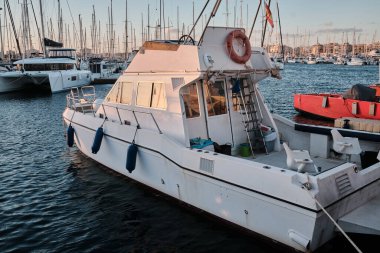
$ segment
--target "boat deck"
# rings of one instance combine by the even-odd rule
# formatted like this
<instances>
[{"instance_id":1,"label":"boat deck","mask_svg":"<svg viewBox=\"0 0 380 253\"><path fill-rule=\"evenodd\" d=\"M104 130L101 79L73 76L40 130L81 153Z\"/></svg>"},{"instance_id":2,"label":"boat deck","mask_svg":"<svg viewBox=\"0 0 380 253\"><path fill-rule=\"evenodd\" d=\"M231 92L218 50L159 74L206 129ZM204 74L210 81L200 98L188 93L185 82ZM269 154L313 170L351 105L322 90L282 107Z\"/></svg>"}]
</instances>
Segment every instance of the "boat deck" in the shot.
<instances>
[{"instance_id":1,"label":"boat deck","mask_svg":"<svg viewBox=\"0 0 380 253\"><path fill-rule=\"evenodd\" d=\"M272 152L268 154L262 153L255 153L255 158L252 158L252 156L248 157L243 157L239 156L239 157L251 160L257 162L281 168L288 169L287 164L286 162L287 158L285 150L283 150L279 152ZM311 158L314 162L320 172L326 171L345 163L345 161L341 160L328 158L316 157L311 156Z\"/></svg>"}]
</instances>

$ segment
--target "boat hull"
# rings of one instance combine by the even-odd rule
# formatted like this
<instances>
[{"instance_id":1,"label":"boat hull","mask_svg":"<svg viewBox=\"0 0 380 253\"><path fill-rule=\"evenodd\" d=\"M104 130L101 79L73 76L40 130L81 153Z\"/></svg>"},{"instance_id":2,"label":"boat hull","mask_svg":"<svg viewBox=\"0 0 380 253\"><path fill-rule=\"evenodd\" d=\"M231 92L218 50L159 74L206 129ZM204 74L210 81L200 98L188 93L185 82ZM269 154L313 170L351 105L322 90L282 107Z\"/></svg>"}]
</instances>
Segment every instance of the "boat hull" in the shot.
<instances>
[{"instance_id":1,"label":"boat hull","mask_svg":"<svg viewBox=\"0 0 380 253\"><path fill-rule=\"evenodd\" d=\"M104 138L97 155L91 152L97 125L101 126L105 120L89 114L76 113L73 117L73 110L66 109L63 116L66 124L71 123L75 130L75 143L81 152L109 168L121 174L217 217L301 251L314 250L332 238L335 234L334 225L317 206L311 195L297 185L289 184L289 189L282 185L281 192L291 193L296 186L299 196L294 198L297 203L277 197L262 189L266 187L271 188L269 180L265 186L260 183L262 179L278 175L282 177L289 177L285 181L295 180L284 174L270 172L262 169L262 165L250 162L245 174L248 182L256 187L241 183L234 183L233 178L238 176L244 167L244 159L234 158L203 150L189 149L169 140L162 134L149 130L138 129L135 140L138 150L135 170L131 173L127 172L126 165L128 149L133 141L136 127L115 122L105 122L104 127ZM347 208L333 214L339 216L355 208L351 203L360 204L360 194L369 191L375 194L372 188L380 186L378 182L370 189L365 189L340 203ZM215 160L215 164L202 169L199 161L206 163ZM273 178L274 188L283 180ZM223 170L229 170L230 176L221 177ZM334 203L328 209L337 208ZM350 198L359 198L356 202ZM306 203L301 203L300 198Z\"/></svg>"},{"instance_id":2,"label":"boat hull","mask_svg":"<svg viewBox=\"0 0 380 253\"><path fill-rule=\"evenodd\" d=\"M15 71L5 72L0 74L0 91L1 93L18 91L28 89L40 89L49 91L53 93L69 90L74 87L84 86L91 83L91 71L84 71L68 70L66 71L57 71L35 72L27 72Z\"/></svg>"},{"instance_id":3,"label":"boat hull","mask_svg":"<svg viewBox=\"0 0 380 253\"><path fill-rule=\"evenodd\" d=\"M355 99L344 99L341 95L329 94L294 94L294 107L297 111L329 119L335 119L345 117L354 117L368 119L373 119L380 120L380 103L374 102L354 100Z\"/></svg>"},{"instance_id":4,"label":"boat hull","mask_svg":"<svg viewBox=\"0 0 380 253\"><path fill-rule=\"evenodd\" d=\"M0 74L0 92L2 93L9 92L18 91L30 88L34 86L38 86L40 87L49 85L49 78L47 74L33 75L33 76L26 73L24 73L17 71L11 72L5 72Z\"/></svg>"}]
</instances>

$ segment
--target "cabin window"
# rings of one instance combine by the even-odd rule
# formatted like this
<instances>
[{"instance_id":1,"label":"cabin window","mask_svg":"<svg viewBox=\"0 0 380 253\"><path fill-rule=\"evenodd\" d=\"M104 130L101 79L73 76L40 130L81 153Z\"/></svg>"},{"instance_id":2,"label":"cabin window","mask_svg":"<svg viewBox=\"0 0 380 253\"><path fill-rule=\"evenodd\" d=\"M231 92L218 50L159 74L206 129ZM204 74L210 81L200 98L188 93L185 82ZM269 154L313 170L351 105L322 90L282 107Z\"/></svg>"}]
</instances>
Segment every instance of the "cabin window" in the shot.
<instances>
[{"instance_id":1,"label":"cabin window","mask_svg":"<svg viewBox=\"0 0 380 253\"><path fill-rule=\"evenodd\" d=\"M205 83L204 86L205 96L207 105L208 115L209 116L214 116L218 115L225 114L227 113L226 100L225 95L224 82L222 81L216 81L212 84L209 84Z\"/></svg>"},{"instance_id":2,"label":"cabin window","mask_svg":"<svg viewBox=\"0 0 380 253\"><path fill-rule=\"evenodd\" d=\"M57 64L53 64L49 67L51 67L51 70L59 70L59 65Z\"/></svg>"},{"instance_id":3,"label":"cabin window","mask_svg":"<svg viewBox=\"0 0 380 253\"><path fill-rule=\"evenodd\" d=\"M130 82L117 82L113 87L107 96L106 99L107 102L118 103L126 104L130 105L132 101L133 84Z\"/></svg>"},{"instance_id":4,"label":"cabin window","mask_svg":"<svg viewBox=\"0 0 380 253\"><path fill-rule=\"evenodd\" d=\"M20 71L22 68L26 71L41 71L60 70L69 70L74 69L74 64L70 64L59 63L55 64L23 64L25 65L19 64L17 66Z\"/></svg>"},{"instance_id":5,"label":"cabin window","mask_svg":"<svg viewBox=\"0 0 380 253\"><path fill-rule=\"evenodd\" d=\"M90 64L90 71L93 73L98 73L102 72L100 70L100 64Z\"/></svg>"},{"instance_id":6,"label":"cabin window","mask_svg":"<svg viewBox=\"0 0 380 253\"><path fill-rule=\"evenodd\" d=\"M121 99L120 103L125 104L126 104L130 105L132 101L132 96L133 86L131 82L122 82L119 84L121 87Z\"/></svg>"},{"instance_id":7,"label":"cabin window","mask_svg":"<svg viewBox=\"0 0 380 253\"><path fill-rule=\"evenodd\" d=\"M197 87L196 83L193 83L182 88L181 90L181 94L184 104L186 116L186 118L193 118L198 117L200 116L199 101Z\"/></svg>"},{"instance_id":8,"label":"cabin window","mask_svg":"<svg viewBox=\"0 0 380 253\"><path fill-rule=\"evenodd\" d=\"M163 83L159 83L143 82L144 83L139 83L137 89L137 94L136 105L146 107L150 107L154 108L165 109L166 107L166 103L165 86Z\"/></svg>"},{"instance_id":9,"label":"cabin window","mask_svg":"<svg viewBox=\"0 0 380 253\"><path fill-rule=\"evenodd\" d=\"M121 87L120 83L117 82L112 88L108 95L107 94L106 101L109 102L118 103L119 101L120 87Z\"/></svg>"}]
</instances>

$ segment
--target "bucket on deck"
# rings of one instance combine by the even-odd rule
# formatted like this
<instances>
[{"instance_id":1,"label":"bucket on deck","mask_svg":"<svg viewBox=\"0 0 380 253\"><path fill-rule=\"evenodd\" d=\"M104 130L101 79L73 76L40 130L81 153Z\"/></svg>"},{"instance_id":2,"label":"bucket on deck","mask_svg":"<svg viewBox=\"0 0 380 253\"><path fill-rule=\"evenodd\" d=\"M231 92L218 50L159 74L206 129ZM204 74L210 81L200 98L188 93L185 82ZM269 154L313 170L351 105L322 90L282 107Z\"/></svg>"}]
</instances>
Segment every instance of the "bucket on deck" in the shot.
<instances>
[{"instance_id":1,"label":"bucket on deck","mask_svg":"<svg viewBox=\"0 0 380 253\"><path fill-rule=\"evenodd\" d=\"M266 145L267 151L268 152L272 152L274 148L276 138L277 138L276 132L272 132L264 136L264 140Z\"/></svg>"},{"instance_id":2,"label":"bucket on deck","mask_svg":"<svg viewBox=\"0 0 380 253\"><path fill-rule=\"evenodd\" d=\"M244 144L240 144L239 149L240 156L245 157L247 157L251 155L250 147L249 143L242 143Z\"/></svg>"}]
</instances>

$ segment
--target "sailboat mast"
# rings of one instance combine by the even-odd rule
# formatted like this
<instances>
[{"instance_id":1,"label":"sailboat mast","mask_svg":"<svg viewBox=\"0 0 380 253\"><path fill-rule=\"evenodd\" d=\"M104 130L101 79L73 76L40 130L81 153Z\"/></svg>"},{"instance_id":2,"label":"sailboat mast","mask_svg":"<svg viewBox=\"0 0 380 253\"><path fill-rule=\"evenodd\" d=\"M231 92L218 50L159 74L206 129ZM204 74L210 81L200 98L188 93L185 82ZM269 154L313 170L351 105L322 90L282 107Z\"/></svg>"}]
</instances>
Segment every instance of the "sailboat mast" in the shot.
<instances>
[{"instance_id":1,"label":"sailboat mast","mask_svg":"<svg viewBox=\"0 0 380 253\"><path fill-rule=\"evenodd\" d=\"M195 17L195 13L194 0L193 2L193 39L195 39L195 22L194 24ZM206 6L208 3L207 1ZM190 32L189 35L191 35Z\"/></svg>"},{"instance_id":2,"label":"sailboat mast","mask_svg":"<svg viewBox=\"0 0 380 253\"><path fill-rule=\"evenodd\" d=\"M141 20L142 18L141 23L141 44L145 43L144 42L144 30L143 17L143 13L141 13Z\"/></svg>"},{"instance_id":3,"label":"sailboat mast","mask_svg":"<svg viewBox=\"0 0 380 253\"><path fill-rule=\"evenodd\" d=\"M164 34L164 40L166 40L166 30L165 15L164 0L162 0L162 14L163 22L164 28L163 26L164 32L163 30Z\"/></svg>"},{"instance_id":4,"label":"sailboat mast","mask_svg":"<svg viewBox=\"0 0 380 253\"><path fill-rule=\"evenodd\" d=\"M41 50L43 50L43 45L41 36L40 31L37 20L33 4L32 0L31 2L31 5L35 21L36 25L39 38L41 45ZM0 24L0 30L1 28L1 22ZM0 37L1 35L1 30L0 32ZM2 42L2 37L1 40Z\"/></svg>"},{"instance_id":5,"label":"sailboat mast","mask_svg":"<svg viewBox=\"0 0 380 253\"><path fill-rule=\"evenodd\" d=\"M59 42L61 42L61 26L60 13L61 15L60 7L61 9L60 4L60 0L58 0L58 32L57 30L58 34L58 38L57 36Z\"/></svg>"},{"instance_id":6,"label":"sailboat mast","mask_svg":"<svg viewBox=\"0 0 380 253\"><path fill-rule=\"evenodd\" d=\"M228 0L226 0L226 27L230 26L229 25L229 9L228 6L229 8L228 4Z\"/></svg>"},{"instance_id":7,"label":"sailboat mast","mask_svg":"<svg viewBox=\"0 0 380 253\"><path fill-rule=\"evenodd\" d=\"M17 46L20 56L21 58L22 56L22 54L19 42L17 33L14 22L11 11L10 7L9 2L8 0L4 0L6 1L8 11L12 26L16 42Z\"/></svg>"},{"instance_id":8,"label":"sailboat mast","mask_svg":"<svg viewBox=\"0 0 380 253\"><path fill-rule=\"evenodd\" d=\"M4 60L4 54L5 56L4 49L4 45L3 40L2 31L1 16L0 18L0 34L1 50L1 55L0 55L2 60ZM0 8L1 11L3 9L1 8Z\"/></svg>"},{"instance_id":9,"label":"sailboat mast","mask_svg":"<svg viewBox=\"0 0 380 253\"><path fill-rule=\"evenodd\" d=\"M160 38L159 38L161 41L162 37L162 30L161 26L162 22L161 21L162 16L161 12L162 14L161 10L162 4L161 0L160 1L160 11L159 26L159 32Z\"/></svg>"},{"instance_id":10,"label":"sailboat mast","mask_svg":"<svg viewBox=\"0 0 380 253\"><path fill-rule=\"evenodd\" d=\"M128 1L126 0L126 14L125 29L125 40L126 38L125 47L125 59L127 62L128 56Z\"/></svg>"},{"instance_id":11,"label":"sailboat mast","mask_svg":"<svg viewBox=\"0 0 380 253\"><path fill-rule=\"evenodd\" d=\"M178 40L180 36L178 35L180 34L179 27L179 7L177 4L177 38Z\"/></svg>"},{"instance_id":12,"label":"sailboat mast","mask_svg":"<svg viewBox=\"0 0 380 253\"><path fill-rule=\"evenodd\" d=\"M110 9L111 15L111 30L110 32L111 38L110 42L111 40L111 52L112 56L111 56L113 59L114 55L114 42L115 44L114 40L113 21L113 9L112 0L111 1L111 11Z\"/></svg>"},{"instance_id":13,"label":"sailboat mast","mask_svg":"<svg viewBox=\"0 0 380 253\"><path fill-rule=\"evenodd\" d=\"M148 21L147 26L147 31L148 29L147 36L147 40L150 40L150 6L148 3L148 12L147 23Z\"/></svg>"},{"instance_id":14,"label":"sailboat mast","mask_svg":"<svg viewBox=\"0 0 380 253\"><path fill-rule=\"evenodd\" d=\"M268 22L266 18L265 19L263 33L262 37L261 46L262 47L263 47L265 38L266 30L267 26L267 22ZM269 0L268 4L268 8L270 8L271 0Z\"/></svg>"},{"instance_id":15,"label":"sailboat mast","mask_svg":"<svg viewBox=\"0 0 380 253\"><path fill-rule=\"evenodd\" d=\"M80 36L80 53L82 57L83 51L83 38L82 25L82 21L80 13L79 16L79 28L80 32L79 30Z\"/></svg>"},{"instance_id":16,"label":"sailboat mast","mask_svg":"<svg viewBox=\"0 0 380 253\"><path fill-rule=\"evenodd\" d=\"M201 45L202 41L203 41L203 37L210 21L211 21L211 17L212 19L216 14L219 7L221 3L221 0L217 0L214 6L210 16L209 17L205 25L205 29L203 31L198 43L198 46ZM206 4L207 5L208 1Z\"/></svg>"}]
</instances>

